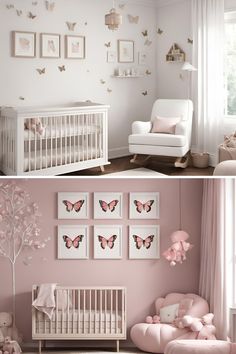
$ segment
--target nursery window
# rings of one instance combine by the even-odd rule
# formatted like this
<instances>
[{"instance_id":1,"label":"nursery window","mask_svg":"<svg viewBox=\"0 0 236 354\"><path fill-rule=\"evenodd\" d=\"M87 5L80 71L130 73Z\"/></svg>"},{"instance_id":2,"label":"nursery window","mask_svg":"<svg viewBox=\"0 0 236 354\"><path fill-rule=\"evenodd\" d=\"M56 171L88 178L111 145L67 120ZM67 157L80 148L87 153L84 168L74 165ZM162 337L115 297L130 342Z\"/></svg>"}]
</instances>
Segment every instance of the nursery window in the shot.
<instances>
[{"instance_id":1,"label":"nursery window","mask_svg":"<svg viewBox=\"0 0 236 354\"><path fill-rule=\"evenodd\" d=\"M236 117L236 12L230 12L225 14L225 23L226 45L226 56L225 85L226 90L225 99L225 115L231 117Z\"/></svg>"}]
</instances>

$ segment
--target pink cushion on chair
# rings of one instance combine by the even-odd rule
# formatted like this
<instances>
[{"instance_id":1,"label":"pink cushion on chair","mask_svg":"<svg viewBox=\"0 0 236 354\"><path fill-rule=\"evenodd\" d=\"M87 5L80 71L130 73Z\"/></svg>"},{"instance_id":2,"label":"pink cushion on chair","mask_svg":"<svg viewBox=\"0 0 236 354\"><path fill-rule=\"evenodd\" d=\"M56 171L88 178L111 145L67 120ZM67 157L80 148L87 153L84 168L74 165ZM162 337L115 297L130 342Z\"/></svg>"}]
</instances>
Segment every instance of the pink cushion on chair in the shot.
<instances>
[{"instance_id":1,"label":"pink cushion on chair","mask_svg":"<svg viewBox=\"0 0 236 354\"><path fill-rule=\"evenodd\" d=\"M170 342L166 347L164 354L219 354L233 354L231 351L231 343L229 343L225 341L210 341L202 340L204 341L198 340L177 340Z\"/></svg>"},{"instance_id":2,"label":"pink cushion on chair","mask_svg":"<svg viewBox=\"0 0 236 354\"><path fill-rule=\"evenodd\" d=\"M180 122L181 118L173 117L161 117L157 116L153 121L153 125L151 133L160 133L171 134L175 134L176 124Z\"/></svg>"}]
</instances>

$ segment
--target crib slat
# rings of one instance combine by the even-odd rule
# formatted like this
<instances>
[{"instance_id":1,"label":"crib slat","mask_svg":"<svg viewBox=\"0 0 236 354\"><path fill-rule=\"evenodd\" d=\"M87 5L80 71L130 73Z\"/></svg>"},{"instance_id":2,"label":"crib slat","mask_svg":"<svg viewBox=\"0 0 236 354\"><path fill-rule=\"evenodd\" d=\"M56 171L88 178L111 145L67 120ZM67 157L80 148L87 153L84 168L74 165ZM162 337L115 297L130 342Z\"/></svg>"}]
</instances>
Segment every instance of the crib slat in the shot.
<instances>
[{"instance_id":1,"label":"crib slat","mask_svg":"<svg viewBox=\"0 0 236 354\"><path fill-rule=\"evenodd\" d=\"M60 152L61 150L60 155L60 164L62 167L62 152L63 154L62 147L62 121L63 117L61 115L60 117Z\"/></svg>"},{"instance_id":2,"label":"crib slat","mask_svg":"<svg viewBox=\"0 0 236 354\"><path fill-rule=\"evenodd\" d=\"M78 290L78 320L77 329L79 334L80 332L80 321L81 323L80 318L81 317L80 314L81 311L80 306L80 290Z\"/></svg>"},{"instance_id":3,"label":"crib slat","mask_svg":"<svg viewBox=\"0 0 236 354\"><path fill-rule=\"evenodd\" d=\"M89 333L91 333L91 290L89 290Z\"/></svg>"},{"instance_id":4,"label":"crib slat","mask_svg":"<svg viewBox=\"0 0 236 354\"><path fill-rule=\"evenodd\" d=\"M101 335L102 331L102 296L103 294L101 289L100 292L100 309L99 324L99 332Z\"/></svg>"},{"instance_id":5,"label":"crib slat","mask_svg":"<svg viewBox=\"0 0 236 354\"><path fill-rule=\"evenodd\" d=\"M43 120L44 125L43 123L44 127L45 125L45 166L43 167L47 167L48 155L48 131L49 117L45 117ZM52 118L50 120L54 118L52 116Z\"/></svg>"},{"instance_id":6,"label":"crib slat","mask_svg":"<svg viewBox=\"0 0 236 354\"><path fill-rule=\"evenodd\" d=\"M96 325L97 315L97 290L95 289L94 293L95 291L94 306L94 332L96 335L97 331Z\"/></svg>"},{"instance_id":7,"label":"crib slat","mask_svg":"<svg viewBox=\"0 0 236 354\"><path fill-rule=\"evenodd\" d=\"M56 290L56 323L55 327L56 331L56 334L58 334L58 290Z\"/></svg>"},{"instance_id":8,"label":"crib slat","mask_svg":"<svg viewBox=\"0 0 236 354\"><path fill-rule=\"evenodd\" d=\"M36 172L37 168L37 142L36 131L34 134L34 151L35 149L34 154L34 169ZM30 161L29 162L30 164Z\"/></svg>"},{"instance_id":9,"label":"crib slat","mask_svg":"<svg viewBox=\"0 0 236 354\"><path fill-rule=\"evenodd\" d=\"M118 290L116 290L116 309L115 318L116 330L116 334L118 334Z\"/></svg>"},{"instance_id":10,"label":"crib slat","mask_svg":"<svg viewBox=\"0 0 236 354\"><path fill-rule=\"evenodd\" d=\"M86 310L85 312L86 308L86 290L84 290L83 293L83 333L87 332L86 331L85 322L85 318Z\"/></svg>"},{"instance_id":11,"label":"crib slat","mask_svg":"<svg viewBox=\"0 0 236 354\"><path fill-rule=\"evenodd\" d=\"M58 137L57 122L57 118L59 117L55 117L54 120L55 137L55 157L56 161L55 162L55 166L58 166L58 150L57 141Z\"/></svg>"},{"instance_id":12,"label":"crib slat","mask_svg":"<svg viewBox=\"0 0 236 354\"><path fill-rule=\"evenodd\" d=\"M113 292L114 291L110 290L110 333L112 333L112 329L113 317Z\"/></svg>"},{"instance_id":13,"label":"crib slat","mask_svg":"<svg viewBox=\"0 0 236 354\"><path fill-rule=\"evenodd\" d=\"M40 167L38 167L42 170L43 155L42 146L42 137L43 136L39 135L40 143ZM37 134L39 134L38 132Z\"/></svg>"},{"instance_id":14,"label":"crib slat","mask_svg":"<svg viewBox=\"0 0 236 354\"><path fill-rule=\"evenodd\" d=\"M51 136L50 143L50 148L51 152L50 156L50 166L52 167L53 165L53 131L52 127L53 117L50 117L50 138ZM48 162L47 157L46 159L46 166L48 166L49 165Z\"/></svg>"}]
</instances>

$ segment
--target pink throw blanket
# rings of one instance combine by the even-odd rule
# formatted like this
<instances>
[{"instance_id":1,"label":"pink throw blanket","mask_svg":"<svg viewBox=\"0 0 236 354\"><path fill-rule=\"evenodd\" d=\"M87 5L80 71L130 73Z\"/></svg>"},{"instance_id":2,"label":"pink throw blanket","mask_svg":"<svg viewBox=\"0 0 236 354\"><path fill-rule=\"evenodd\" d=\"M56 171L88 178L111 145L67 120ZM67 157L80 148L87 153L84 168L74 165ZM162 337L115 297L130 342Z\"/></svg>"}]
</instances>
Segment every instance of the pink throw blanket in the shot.
<instances>
[{"instance_id":1,"label":"pink throw blanket","mask_svg":"<svg viewBox=\"0 0 236 354\"><path fill-rule=\"evenodd\" d=\"M55 289L57 284L41 284L39 287L37 298L33 301L32 306L33 306L38 310L46 314L49 318L51 321L54 312L55 306Z\"/></svg>"}]
</instances>

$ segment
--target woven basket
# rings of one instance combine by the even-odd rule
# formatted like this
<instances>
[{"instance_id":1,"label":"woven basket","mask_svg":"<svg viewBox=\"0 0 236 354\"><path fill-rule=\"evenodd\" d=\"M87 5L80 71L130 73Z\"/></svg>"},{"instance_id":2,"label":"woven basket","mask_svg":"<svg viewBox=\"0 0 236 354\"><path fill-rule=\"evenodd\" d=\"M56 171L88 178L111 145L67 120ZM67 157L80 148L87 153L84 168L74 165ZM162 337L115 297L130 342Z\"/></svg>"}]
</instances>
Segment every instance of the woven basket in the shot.
<instances>
[{"instance_id":1,"label":"woven basket","mask_svg":"<svg viewBox=\"0 0 236 354\"><path fill-rule=\"evenodd\" d=\"M192 158L192 163L194 167L199 168L207 168L209 165L209 154L207 153L193 153L191 154Z\"/></svg>"}]
</instances>

